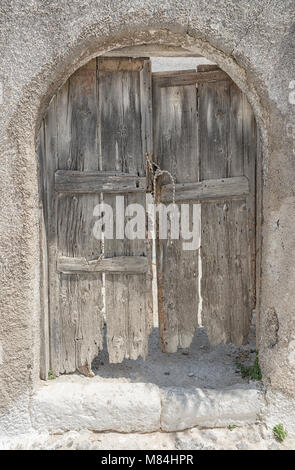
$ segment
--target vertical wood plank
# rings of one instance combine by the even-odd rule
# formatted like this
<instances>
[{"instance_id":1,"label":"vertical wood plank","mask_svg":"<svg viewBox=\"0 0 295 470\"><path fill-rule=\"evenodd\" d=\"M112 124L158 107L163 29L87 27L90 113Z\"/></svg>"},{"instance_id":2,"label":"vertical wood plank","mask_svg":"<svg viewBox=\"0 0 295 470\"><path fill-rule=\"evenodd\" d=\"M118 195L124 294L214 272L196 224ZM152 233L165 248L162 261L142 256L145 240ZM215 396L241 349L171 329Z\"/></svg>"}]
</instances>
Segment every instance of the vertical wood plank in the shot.
<instances>
[{"instance_id":1,"label":"vertical wood plank","mask_svg":"<svg viewBox=\"0 0 295 470\"><path fill-rule=\"evenodd\" d=\"M198 84L199 129L200 163L200 180L220 178L228 176L228 138L229 132L230 86L230 82L228 81L210 82L203 82Z\"/></svg>"},{"instance_id":2,"label":"vertical wood plank","mask_svg":"<svg viewBox=\"0 0 295 470\"><path fill-rule=\"evenodd\" d=\"M185 348L189 347L198 324L198 250L187 251L183 250L183 237L178 240L157 240L158 295L159 323L162 350L169 353L176 352L178 347ZM177 183L199 181L199 161L197 137L197 98L196 85L169 87L160 87L155 80L153 88L154 150L155 148L155 158L161 169L169 171L174 177ZM169 177L165 176L160 181L170 183Z\"/></svg>"},{"instance_id":3,"label":"vertical wood plank","mask_svg":"<svg viewBox=\"0 0 295 470\"><path fill-rule=\"evenodd\" d=\"M249 248L250 241L249 224L247 214L247 201L231 201L230 205L230 209L228 213L228 225L230 249L229 260L229 283L231 290L230 328L230 341L234 344L239 346L243 344L247 343L252 314L251 299L251 284Z\"/></svg>"},{"instance_id":4,"label":"vertical wood plank","mask_svg":"<svg viewBox=\"0 0 295 470\"><path fill-rule=\"evenodd\" d=\"M40 379L47 380L50 367L49 336L49 320L48 301L49 303L48 294L48 264L47 241L46 231L47 213L46 200L45 202L46 192L45 158L45 125L43 120L42 122L40 132L40 139L38 148L39 164L39 181L41 182L40 207L40 258L41 264L40 268L41 276L40 284L41 296L40 340Z\"/></svg>"},{"instance_id":5,"label":"vertical wood plank","mask_svg":"<svg viewBox=\"0 0 295 470\"><path fill-rule=\"evenodd\" d=\"M261 303L260 299L261 285L261 265L262 233L262 164L263 160L262 147L261 134L258 124L256 128L257 132L257 139L256 162L257 160L256 169L256 199L255 203L256 215L255 219L256 227L256 237L255 250L256 268L255 301L256 315L256 344L258 349L260 342L260 311Z\"/></svg>"},{"instance_id":6,"label":"vertical wood plank","mask_svg":"<svg viewBox=\"0 0 295 470\"><path fill-rule=\"evenodd\" d=\"M81 171L94 170L98 170L97 145L97 99L96 76L96 60L94 59L74 73L64 85L58 94L58 168L64 170L77 170Z\"/></svg>"},{"instance_id":7,"label":"vertical wood plank","mask_svg":"<svg viewBox=\"0 0 295 470\"><path fill-rule=\"evenodd\" d=\"M201 160L201 171L202 179L214 176L214 178L245 175L251 180L250 191L250 197L245 200L211 204L207 203L202 205L202 291L203 303L202 320L212 345L231 342L237 345L243 344L247 341L250 325L251 317L253 274L250 269L251 247L253 233L251 226L255 219L255 215L249 207L249 202L254 200L255 194L253 168L255 169L255 152L247 150L256 142L255 134L245 133L245 108L243 94L232 82L228 82L227 88L222 88L220 84L215 85L219 90L218 95L220 99L215 100L216 94L212 89L213 85L199 88L199 109L200 129L210 141L200 137L202 155ZM211 121L216 118L227 121L216 126ZM211 159L212 146L215 146L216 157ZM220 108L222 103L223 110L229 109L227 113L221 113ZM249 170L245 169L245 160L249 161ZM221 166L218 154L218 149L223 161ZM215 131L211 136L208 128L212 130L215 126ZM209 89L214 98L208 98ZM207 106L211 107L211 111L206 110ZM205 100L201 95L205 91ZM250 109L251 118L254 115Z\"/></svg>"},{"instance_id":8,"label":"vertical wood plank","mask_svg":"<svg viewBox=\"0 0 295 470\"><path fill-rule=\"evenodd\" d=\"M202 206L202 221L201 250L202 272L201 286L202 300L202 323L212 345L216 345L220 343L228 343L230 340L230 325L231 299L229 282L230 274L229 258L230 252L228 232L227 215L229 208L228 203L226 201L218 203L204 203Z\"/></svg>"},{"instance_id":9,"label":"vertical wood plank","mask_svg":"<svg viewBox=\"0 0 295 470\"><path fill-rule=\"evenodd\" d=\"M242 93L236 85L230 80L229 97L230 101L229 106L229 121L228 154L228 172L227 176L239 176L244 175L244 134L243 130L244 114L243 97Z\"/></svg>"},{"instance_id":10,"label":"vertical wood plank","mask_svg":"<svg viewBox=\"0 0 295 470\"><path fill-rule=\"evenodd\" d=\"M255 303L254 295L255 291L255 181L256 146L255 122L253 112L247 101L245 96L232 81L231 83L230 104L230 113L229 176L238 176L242 174L248 177L250 193L244 201L232 201L231 208L232 213L230 223L231 244L233 253L236 257L231 257L232 263L231 267L235 288L231 290L234 294L232 302L231 319L231 342L239 345L247 342L251 321L252 313ZM252 132L248 131L249 125L245 122L251 120L250 128Z\"/></svg>"},{"instance_id":11,"label":"vertical wood plank","mask_svg":"<svg viewBox=\"0 0 295 470\"><path fill-rule=\"evenodd\" d=\"M246 96L242 95L243 117L243 132L244 174L249 179L250 193L246 201L249 243L250 278L250 304L253 310L255 306L256 298L256 215L256 168L257 152L259 151L257 142L259 141L257 134L257 127L255 117Z\"/></svg>"},{"instance_id":12,"label":"vertical wood plank","mask_svg":"<svg viewBox=\"0 0 295 470\"><path fill-rule=\"evenodd\" d=\"M152 155L153 149L153 133L152 110L152 85L151 60L145 60L142 70L140 72L140 97L141 119L142 151L145 158L148 155ZM150 333L154 326L154 294L157 299L157 292L153 292L153 288L157 290L157 284L153 282L153 248L155 245L155 240L150 239L148 232L148 216L146 219L146 255L148 259L148 272L146 275L146 293L145 291L146 303L147 329ZM147 204L148 196L147 194L146 197L145 206Z\"/></svg>"},{"instance_id":13,"label":"vertical wood plank","mask_svg":"<svg viewBox=\"0 0 295 470\"><path fill-rule=\"evenodd\" d=\"M58 145L57 128L57 97L55 96L51 102L46 116L44 120L45 149L44 172L46 179L45 205L47 214L47 235L48 257L48 287L49 307L50 311L49 320L50 336L49 340L50 344L50 369L58 376L60 372L60 347L61 341L60 337L61 327L61 318L58 303L59 281L56 272L57 246L57 212L56 208L57 202L54 183L54 174L58 164L58 158L57 149Z\"/></svg>"},{"instance_id":14,"label":"vertical wood plank","mask_svg":"<svg viewBox=\"0 0 295 470\"><path fill-rule=\"evenodd\" d=\"M229 203L223 202L217 204L203 203L201 219L202 231L201 254L202 266L201 290L202 294L202 323L205 328L211 344L216 345L221 342L226 343L230 341L231 329L230 281L229 248L228 211L230 210ZM230 107L230 83L226 82L210 82L200 83L198 87L199 103L199 124L200 162L200 172L201 180L227 177L229 168L229 153L228 144L230 125L229 113Z\"/></svg>"},{"instance_id":15,"label":"vertical wood plank","mask_svg":"<svg viewBox=\"0 0 295 470\"><path fill-rule=\"evenodd\" d=\"M60 310L62 315L61 372L72 372L76 369L91 376L91 363L98 352L98 348L102 348L103 323L102 308L102 274L75 274L73 275L60 275ZM96 60L93 60L77 71L69 80L61 93L58 110L59 136L58 161L59 169L67 169L83 171L98 170L97 117L97 97ZM101 243L95 239L92 232L93 224L93 208L100 202L99 195L64 195L60 194L58 200L58 247L59 255L77 256L89 259L97 258L101 253Z\"/></svg>"},{"instance_id":16,"label":"vertical wood plank","mask_svg":"<svg viewBox=\"0 0 295 470\"><path fill-rule=\"evenodd\" d=\"M145 152L151 148L151 124L149 98L150 90L147 85L150 72L150 66L149 61L137 59L134 63L125 59L109 59L106 64L106 59L98 60L99 111L100 155L103 171L116 170L141 176L145 176ZM140 356L145 358L147 354L148 338L152 322L151 309L147 304L147 293L151 287L150 279L145 275L112 275L106 273L106 306L107 344L110 362L121 362L125 357L135 359ZM124 239L105 240L105 257L109 257L121 255L147 255L145 240L129 240L125 237ZM124 207L131 203L138 203L145 207L145 194L125 194ZM115 196L106 194L103 202L110 205L115 210Z\"/></svg>"},{"instance_id":17,"label":"vertical wood plank","mask_svg":"<svg viewBox=\"0 0 295 470\"><path fill-rule=\"evenodd\" d=\"M221 342L228 343L230 336L230 289L229 282L227 213L229 209L228 204L224 203L213 204L203 203L201 211L202 240L201 245L202 277L201 282L202 308L202 323L208 335L211 344L215 345ZM228 145L230 122L229 118L230 102L230 85L228 81L222 82L206 82L198 84L199 137L200 153L200 180L227 177L229 164Z\"/></svg>"},{"instance_id":18,"label":"vertical wood plank","mask_svg":"<svg viewBox=\"0 0 295 470\"><path fill-rule=\"evenodd\" d=\"M203 309L203 324L212 345L231 342L239 346L246 342L249 331L251 312L249 305L250 298L249 293L249 277L248 232L245 201L225 201L220 203L207 203L203 205L202 209L206 216L202 220L202 287Z\"/></svg>"}]
</instances>

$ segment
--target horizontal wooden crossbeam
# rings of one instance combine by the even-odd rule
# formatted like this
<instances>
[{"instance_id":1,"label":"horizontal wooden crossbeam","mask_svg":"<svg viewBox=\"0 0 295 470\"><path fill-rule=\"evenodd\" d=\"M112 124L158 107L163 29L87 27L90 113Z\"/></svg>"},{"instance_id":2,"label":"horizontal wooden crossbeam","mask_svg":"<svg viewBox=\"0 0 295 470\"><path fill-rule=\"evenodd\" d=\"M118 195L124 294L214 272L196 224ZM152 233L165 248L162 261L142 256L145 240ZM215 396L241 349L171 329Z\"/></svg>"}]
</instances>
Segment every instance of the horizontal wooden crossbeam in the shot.
<instances>
[{"instance_id":1,"label":"horizontal wooden crossbeam","mask_svg":"<svg viewBox=\"0 0 295 470\"><path fill-rule=\"evenodd\" d=\"M221 70L214 70L197 72L194 70L187 70L185 71L161 72L157 72L153 73L152 78L155 85L160 87L179 86L191 85L195 84L199 82L208 82L220 80L229 80L229 76Z\"/></svg>"},{"instance_id":2,"label":"horizontal wooden crossbeam","mask_svg":"<svg viewBox=\"0 0 295 470\"><path fill-rule=\"evenodd\" d=\"M249 183L247 177L242 176L240 177L235 177L219 179L205 180L201 182L175 184L175 200L176 202L192 200L203 201L236 198L240 198L249 195ZM166 202L171 202L173 198L173 188L172 184L168 184L161 187L161 201Z\"/></svg>"},{"instance_id":3,"label":"horizontal wooden crossbeam","mask_svg":"<svg viewBox=\"0 0 295 470\"><path fill-rule=\"evenodd\" d=\"M109 258L105 258L88 261L84 258L77 258L62 256L60 256L57 261L57 271L66 274L81 273L85 272L89 273L94 272L104 272L114 274L118 273L129 274L137 274L146 273L148 269L148 262L146 257L142 256L121 256Z\"/></svg>"},{"instance_id":4,"label":"horizontal wooden crossbeam","mask_svg":"<svg viewBox=\"0 0 295 470\"><path fill-rule=\"evenodd\" d=\"M110 193L146 192L146 178L135 175L131 175L126 173L110 172L90 172L70 171L58 170L55 174L55 188L57 192L70 193L100 193L98 192Z\"/></svg>"}]
</instances>

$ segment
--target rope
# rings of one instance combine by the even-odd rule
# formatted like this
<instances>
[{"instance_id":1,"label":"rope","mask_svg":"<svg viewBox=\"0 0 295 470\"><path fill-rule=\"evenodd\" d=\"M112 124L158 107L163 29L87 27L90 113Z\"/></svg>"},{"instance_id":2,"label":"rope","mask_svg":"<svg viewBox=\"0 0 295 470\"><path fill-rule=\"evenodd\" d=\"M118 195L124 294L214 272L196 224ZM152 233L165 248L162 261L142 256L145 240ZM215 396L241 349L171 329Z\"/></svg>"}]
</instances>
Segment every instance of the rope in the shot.
<instances>
[{"instance_id":1,"label":"rope","mask_svg":"<svg viewBox=\"0 0 295 470\"><path fill-rule=\"evenodd\" d=\"M152 196L155 203L156 199L157 193L157 187L156 186L158 177L164 174L167 174L171 180L172 184L172 201L174 205L175 203L175 190L176 192L175 183L175 179L173 175L167 170L162 170L158 164L152 161L151 156L151 154L147 153L146 154L146 162L147 166L150 170L153 176L153 185Z\"/></svg>"}]
</instances>

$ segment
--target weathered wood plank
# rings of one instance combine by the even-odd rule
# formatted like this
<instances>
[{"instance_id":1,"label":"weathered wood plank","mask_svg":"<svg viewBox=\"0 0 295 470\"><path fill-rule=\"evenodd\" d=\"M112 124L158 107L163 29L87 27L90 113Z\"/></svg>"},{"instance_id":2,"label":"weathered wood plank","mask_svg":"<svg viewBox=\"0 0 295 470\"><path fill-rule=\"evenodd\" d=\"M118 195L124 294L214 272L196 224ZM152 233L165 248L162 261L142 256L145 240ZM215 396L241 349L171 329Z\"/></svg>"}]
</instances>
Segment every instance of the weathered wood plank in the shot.
<instances>
[{"instance_id":1,"label":"weathered wood plank","mask_svg":"<svg viewBox=\"0 0 295 470\"><path fill-rule=\"evenodd\" d=\"M60 308L62 313L63 331L62 342L63 354L61 364L61 371L67 373L73 368L88 367L90 374L91 362L89 364L89 350L92 351L93 358L98 354L98 347L102 347L103 318L102 313L102 279L101 274L76 273L69 276L60 275ZM93 208L100 202L99 195L80 195L74 196L60 195L58 201L58 258L66 256L74 258L83 257L87 259L100 256L101 250L101 242L93 237L93 228L95 221L93 217ZM85 330L86 325L93 322L96 317L96 327L90 331ZM93 296L89 295L93 288ZM96 312L100 310L100 318Z\"/></svg>"},{"instance_id":2,"label":"weathered wood plank","mask_svg":"<svg viewBox=\"0 0 295 470\"><path fill-rule=\"evenodd\" d=\"M202 204L201 215L201 251L202 273L201 285L202 305L202 324L205 328L211 344L215 345L221 342L228 342L230 337L230 293L228 255L228 229L227 220L228 202L221 202L213 204ZM200 180L227 178L228 174L228 144L230 97L229 93L230 81L211 83L200 83L198 87L198 95L200 160Z\"/></svg>"},{"instance_id":3,"label":"weathered wood plank","mask_svg":"<svg viewBox=\"0 0 295 470\"><path fill-rule=\"evenodd\" d=\"M136 360L141 355L145 358L148 352L148 343L146 340L146 332L141 329L146 328L145 324L146 312L146 275L134 276L122 275L118 276L106 276L106 290L108 294L107 303L107 307L112 314L108 316L107 321L108 330L112 333L108 335L108 345L109 359L110 363L120 363L126 358ZM119 309L120 315L113 314Z\"/></svg>"},{"instance_id":4,"label":"weathered wood plank","mask_svg":"<svg viewBox=\"0 0 295 470\"><path fill-rule=\"evenodd\" d=\"M230 342L231 287L229 284L229 262L228 258L230 254L227 219L228 202L220 202L213 205L208 203L202 205L202 217L201 228L202 226L201 243L202 277L201 282L202 308L202 323L212 345Z\"/></svg>"},{"instance_id":5,"label":"weathered wood plank","mask_svg":"<svg viewBox=\"0 0 295 470\"><path fill-rule=\"evenodd\" d=\"M103 320L101 312L103 307L101 294L102 288L101 279L96 274L83 274L84 275L77 274L65 275L61 273L59 277L60 281L60 308L62 313L61 320L61 346L63 353L61 358L60 373L67 373L77 369L83 374L91 376L91 362L98 353L98 349L102 349L102 340Z\"/></svg>"},{"instance_id":6,"label":"weathered wood plank","mask_svg":"<svg viewBox=\"0 0 295 470\"><path fill-rule=\"evenodd\" d=\"M246 200L247 208L248 236L249 240L249 252L250 274L250 288L251 308L254 309L256 302L256 164L257 156L259 151L258 142L259 141L256 122L252 109L245 95L242 98L243 120L243 153L244 173L248 178L250 185L250 192L249 196Z\"/></svg>"},{"instance_id":7,"label":"weathered wood plank","mask_svg":"<svg viewBox=\"0 0 295 470\"><path fill-rule=\"evenodd\" d=\"M149 61L138 59L134 62L120 59L108 59L106 64L105 59L98 59L99 109L100 158L102 171L117 171L145 177L145 153L152 146L149 142L151 135L150 109L146 109L143 117L142 105L146 106L149 100L145 95L150 93L150 89L145 85L150 69ZM121 362L126 356L135 359L140 356L145 358L147 354L148 338L151 326L151 313L147 308L147 291L150 287L150 283L147 279L147 274L141 275L112 274L106 273L106 304L107 344L110 362ZM111 258L119 256L146 256L145 240L131 240L125 239L104 240L105 258ZM126 194L123 211L129 203L137 203L145 207L145 193L136 192ZM115 208L115 196L108 194L103 194L104 202ZM136 342L134 342L134 332L136 332Z\"/></svg>"},{"instance_id":8,"label":"weathered wood plank","mask_svg":"<svg viewBox=\"0 0 295 470\"><path fill-rule=\"evenodd\" d=\"M178 202L190 200L198 201L202 201L224 199L239 198L244 197L249 194L249 180L245 177L241 176L241 177L226 178L209 180L205 180L201 182L187 183L175 184L175 201ZM173 186L170 184L161 186L161 202L171 202L173 194Z\"/></svg>"},{"instance_id":9,"label":"weathered wood plank","mask_svg":"<svg viewBox=\"0 0 295 470\"><path fill-rule=\"evenodd\" d=\"M158 301L159 323L162 350L169 353L177 351L178 347L185 348L189 347L198 324L197 314L198 310L198 250L184 251L182 237L178 240L157 240ZM157 80L153 80L153 106L155 159L162 169L170 172L174 177L177 183L181 184L198 181L199 175L199 161L196 126L197 126L197 96L195 84L176 87L163 87ZM167 176L161 179L162 184L172 183ZM178 79L184 76L179 74Z\"/></svg>"},{"instance_id":10,"label":"weathered wood plank","mask_svg":"<svg viewBox=\"0 0 295 470\"><path fill-rule=\"evenodd\" d=\"M153 148L153 135L152 112L152 83L151 62L149 60L144 62L144 66L140 73L140 96L141 118L141 131L142 151L144 158L148 155L152 156ZM146 290L145 294L146 300L146 323L147 332L152 331L154 324L153 320L154 314L154 296L156 294L153 290L153 248L155 245L155 240L150 239L148 232L148 217L146 220L146 236L145 245L146 255L148 259L148 271L146 275ZM147 192L151 190L150 180L147 168L145 176L146 180L145 188ZM147 204L147 198L144 203ZM145 314L143 310L142 315Z\"/></svg>"},{"instance_id":11,"label":"weathered wood plank","mask_svg":"<svg viewBox=\"0 0 295 470\"><path fill-rule=\"evenodd\" d=\"M162 350L168 353L176 352L178 348L188 348L192 341L195 331L198 326L198 262L196 250L183 251L182 240L163 240L158 242L157 251L159 314L159 322Z\"/></svg>"},{"instance_id":12,"label":"weathered wood plank","mask_svg":"<svg viewBox=\"0 0 295 470\"><path fill-rule=\"evenodd\" d=\"M106 313L107 335L107 346L110 363L119 363L130 356L129 351L129 337L130 333L129 324L129 315L130 311L129 306L129 276L124 274L120 275L106 275Z\"/></svg>"},{"instance_id":13,"label":"weathered wood plank","mask_svg":"<svg viewBox=\"0 0 295 470\"><path fill-rule=\"evenodd\" d=\"M251 317L251 276L249 268L249 224L246 201L253 196L253 175L244 171L245 143L243 95L234 84L220 84L214 89L211 84L203 84L199 86L199 93L200 141L202 157L201 164L201 173L202 179L210 178L233 177L228 179L245 178L249 188L242 199L227 201L213 204L203 203L202 208L202 242L201 246L202 266L202 279L201 284L203 302L202 321L210 340L213 345L232 342L239 346L247 341ZM250 137L246 137L246 141L250 144Z\"/></svg>"},{"instance_id":14,"label":"weathered wood plank","mask_svg":"<svg viewBox=\"0 0 295 470\"><path fill-rule=\"evenodd\" d=\"M147 60L143 58L119 57L115 59L108 57L99 57L98 59L99 69L99 73L104 72L139 72L143 70L147 65Z\"/></svg>"},{"instance_id":15,"label":"weathered wood plank","mask_svg":"<svg viewBox=\"0 0 295 470\"><path fill-rule=\"evenodd\" d=\"M58 298L59 292L59 281L56 273L57 241L57 216L56 207L57 201L54 189L54 173L58 165L57 154L57 149L58 145L57 138L57 97L55 96L51 102L46 116L44 119L45 160L44 161L44 183L45 189L44 200L46 223L47 246L48 252L48 289L49 305L50 309L49 314L49 319L50 369L58 376L60 372L61 340L60 342L61 320ZM47 370L46 375L49 375Z\"/></svg>"},{"instance_id":16,"label":"weathered wood plank","mask_svg":"<svg viewBox=\"0 0 295 470\"><path fill-rule=\"evenodd\" d=\"M41 277L40 281L41 305L40 334L40 379L47 380L50 367L49 335L49 312L48 305L49 301L48 296L48 263L47 240L46 231L47 217L46 192L45 163L45 134L44 121L42 121L40 132L40 137L38 149L39 161L39 177L42 184L40 195L40 267Z\"/></svg>"},{"instance_id":17,"label":"weathered wood plank","mask_svg":"<svg viewBox=\"0 0 295 470\"><path fill-rule=\"evenodd\" d=\"M230 101L229 106L229 124L228 147L228 176L234 177L244 175L244 161L243 130L243 102L242 93L232 81L229 91L230 95L229 97Z\"/></svg>"},{"instance_id":18,"label":"weathered wood plank","mask_svg":"<svg viewBox=\"0 0 295 470\"><path fill-rule=\"evenodd\" d=\"M229 95L230 81L221 81L213 83L200 83L198 87L199 134L199 142L201 159L200 160L200 180L217 179L228 177L228 146L229 124L229 116L230 102Z\"/></svg>"},{"instance_id":19,"label":"weathered wood plank","mask_svg":"<svg viewBox=\"0 0 295 470\"><path fill-rule=\"evenodd\" d=\"M236 344L242 344L246 342L249 333L252 315L252 309L255 308L255 271L256 267L255 244L255 196L256 189L255 185L256 151L256 124L253 112L249 104L245 95L232 82L230 94L231 102L230 143L230 147L236 154L234 161L230 158L229 171L229 175L232 176L243 174L248 178L249 184L249 193L244 203L235 202L235 212L232 218L231 225L231 231L235 234L235 229L239 228L233 240L233 248L239 242L235 249L239 254L241 269L237 271L237 263L234 265L232 270L236 269L235 277L236 290L240 293L233 298L232 321L232 341ZM237 303L239 300L242 308Z\"/></svg>"},{"instance_id":20,"label":"weathered wood plank","mask_svg":"<svg viewBox=\"0 0 295 470\"><path fill-rule=\"evenodd\" d=\"M206 203L202 207L202 294L203 304L202 321L212 345L231 342L237 345L245 344L249 331L249 298L249 280L246 207L245 201L227 201L213 204Z\"/></svg>"},{"instance_id":21,"label":"weathered wood plank","mask_svg":"<svg viewBox=\"0 0 295 470\"><path fill-rule=\"evenodd\" d=\"M229 239L230 247L230 280L232 288L231 295L231 323L230 327L231 335L231 342L237 346L247 343L249 334L252 314L252 308L250 263L249 250L250 238L249 225L247 215L247 201L231 201L231 207L229 213L229 231L230 235Z\"/></svg>"},{"instance_id":22,"label":"weathered wood plank","mask_svg":"<svg viewBox=\"0 0 295 470\"><path fill-rule=\"evenodd\" d=\"M98 169L97 154L97 101L96 78L96 61L95 59L76 71L64 85L58 95L58 112L57 116L58 136L58 169L63 170L70 170L85 171Z\"/></svg>"},{"instance_id":23,"label":"weathered wood plank","mask_svg":"<svg viewBox=\"0 0 295 470\"><path fill-rule=\"evenodd\" d=\"M157 86L161 86L161 83L158 83L157 80L163 78L173 77L177 77L182 79L185 80L187 76L191 75L195 77L196 73L197 73L195 68L191 69L179 70L176 70L153 72L152 76L152 80L157 82Z\"/></svg>"},{"instance_id":24,"label":"weathered wood plank","mask_svg":"<svg viewBox=\"0 0 295 470\"><path fill-rule=\"evenodd\" d=\"M41 261L40 265L41 279L40 285L41 309L40 334L40 378L43 380L47 380L48 376L48 372L50 369L50 352L49 345L50 341L49 332L49 327L48 282L48 269L47 246L47 242L45 226L43 215L41 213L40 220L40 235Z\"/></svg>"},{"instance_id":25,"label":"weathered wood plank","mask_svg":"<svg viewBox=\"0 0 295 470\"><path fill-rule=\"evenodd\" d=\"M146 188L146 178L128 174L111 174L108 172L93 172L57 171L55 174L55 187L56 191L66 193L80 193L84 194L105 192L111 193L145 192Z\"/></svg>"},{"instance_id":26,"label":"weathered wood plank","mask_svg":"<svg viewBox=\"0 0 295 470\"><path fill-rule=\"evenodd\" d=\"M172 87L194 85L198 83L209 82L207 83L214 82L222 80L227 82L229 79L228 75L224 72L220 70L216 70L203 72L197 72L194 70L183 70L185 71L157 72L153 72L153 86L166 87Z\"/></svg>"},{"instance_id":27,"label":"weathered wood plank","mask_svg":"<svg viewBox=\"0 0 295 470\"><path fill-rule=\"evenodd\" d=\"M256 263L255 270L255 281L256 279L255 288L255 297L256 319L256 345L258 350L260 342L260 324L261 326L260 320L261 300L260 302L261 282L261 274L262 240L262 164L263 160L262 147L262 143L260 131L258 124L256 127L257 135L256 140L257 138L256 157L256 167L255 184L256 188L255 195L256 195L255 202L256 215L255 219L256 225L255 250L255 259Z\"/></svg>"},{"instance_id":28,"label":"weathered wood plank","mask_svg":"<svg viewBox=\"0 0 295 470\"><path fill-rule=\"evenodd\" d=\"M102 347L102 333L103 329L102 308L102 275L98 273L82 273L69 276L59 275L59 284L58 288L59 296L57 310L59 317L59 333L60 353L59 370L53 370L54 373L66 373L73 372L77 369L91 376L91 362L98 352L98 347ZM56 118L58 125L58 170L98 171L97 110L96 59L80 69L71 77L57 96L57 111ZM93 209L100 201L98 194L81 194L73 195L59 194L56 207L57 217L58 253L55 259L55 266L59 256L98 257L101 252L100 242L95 239L92 232L93 224Z\"/></svg>"},{"instance_id":29,"label":"weathered wood plank","mask_svg":"<svg viewBox=\"0 0 295 470\"><path fill-rule=\"evenodd\" d=\"M69 274L75 272L104 272L113 273L136 274L145 273L148 269L148 262L146 257L142 256L117 256L113 258L105 258L92 260L88 261L84 258L72 257L58 257L57 270L65 274Z\"/></svg>"}]
</instances>

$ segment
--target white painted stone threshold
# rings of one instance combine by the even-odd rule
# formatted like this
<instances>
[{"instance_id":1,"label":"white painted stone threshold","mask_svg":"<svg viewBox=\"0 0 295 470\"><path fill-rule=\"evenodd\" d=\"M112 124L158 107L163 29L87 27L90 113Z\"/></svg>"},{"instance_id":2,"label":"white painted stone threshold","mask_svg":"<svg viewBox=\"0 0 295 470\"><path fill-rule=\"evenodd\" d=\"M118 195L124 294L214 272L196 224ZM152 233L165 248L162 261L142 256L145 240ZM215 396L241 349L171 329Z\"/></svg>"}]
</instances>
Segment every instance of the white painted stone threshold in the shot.
<instances>
[{"instance_id":1,"label":"white painted stone threshold","mask_svg":"<svg viewBox=\"0 0 295 470\"><path fill-rule=\"evenodd\" d=\"M161 430L167 432L180 431L194 427L209 428L225 427L231 424L242 426L260 422L265 405L264 392L253 383L235 386L219 390L195 388L185 388L175 387L161 388L151 383L105 382L78 376L69 376L42 383L32 398L31 407L31 424L36 431L54 433L69 431L77 431L86 430L99 432L110 431L126 433L136 432L147 433Z\"/></svg>"}]
</instances>

